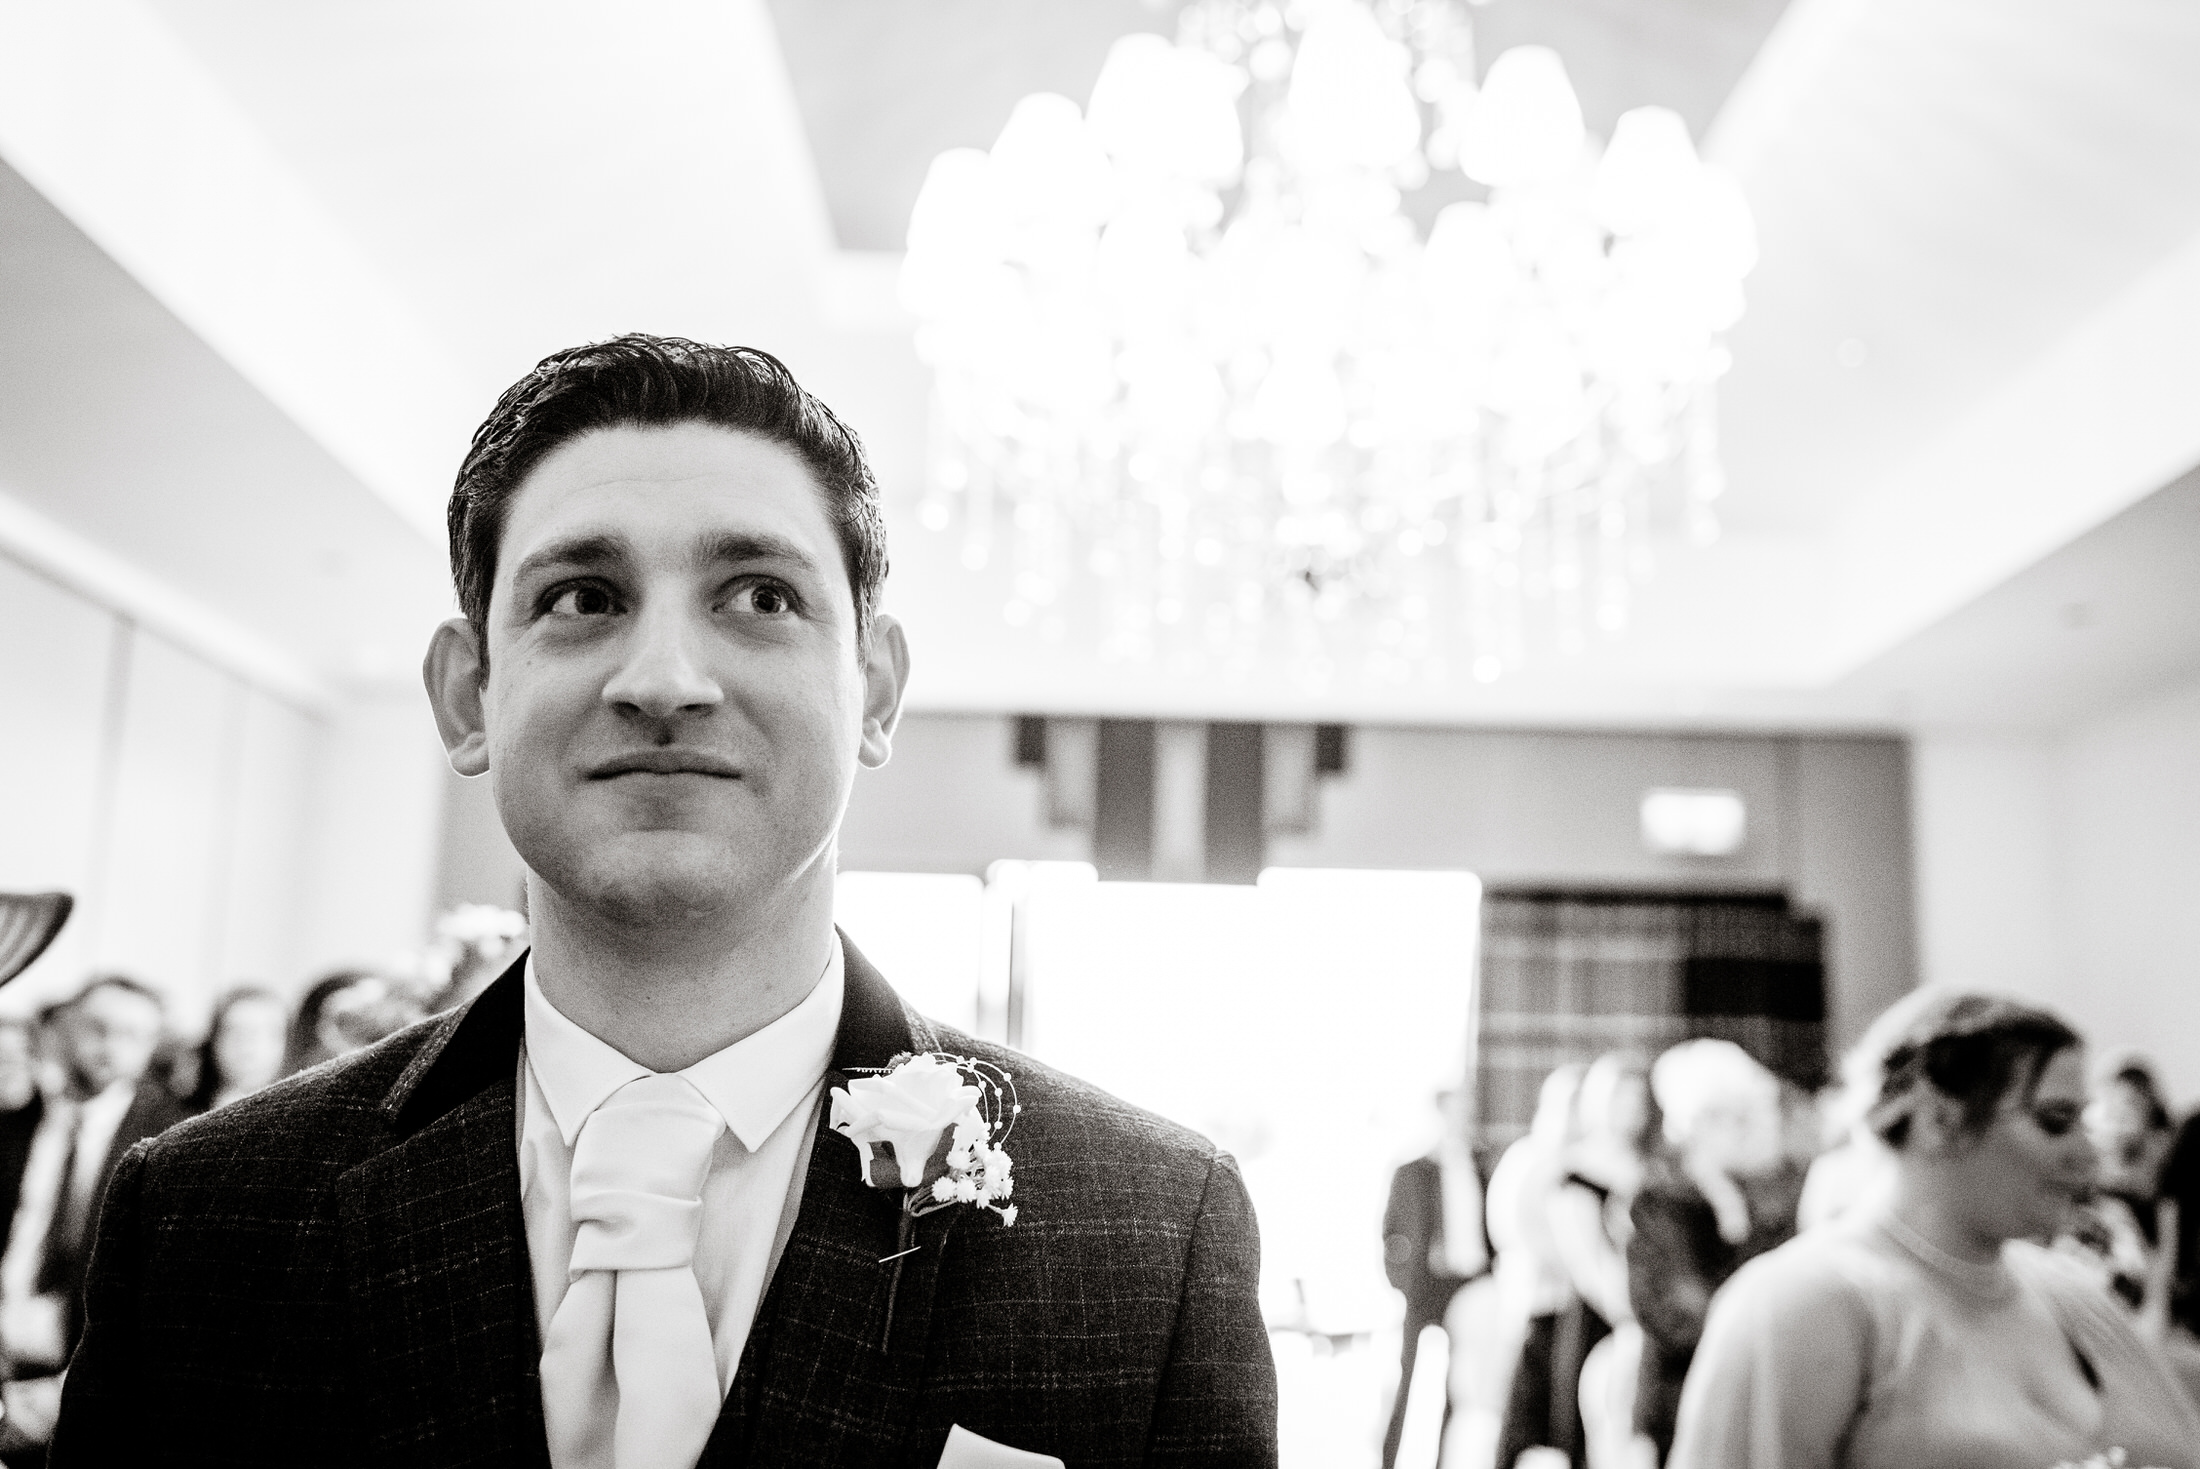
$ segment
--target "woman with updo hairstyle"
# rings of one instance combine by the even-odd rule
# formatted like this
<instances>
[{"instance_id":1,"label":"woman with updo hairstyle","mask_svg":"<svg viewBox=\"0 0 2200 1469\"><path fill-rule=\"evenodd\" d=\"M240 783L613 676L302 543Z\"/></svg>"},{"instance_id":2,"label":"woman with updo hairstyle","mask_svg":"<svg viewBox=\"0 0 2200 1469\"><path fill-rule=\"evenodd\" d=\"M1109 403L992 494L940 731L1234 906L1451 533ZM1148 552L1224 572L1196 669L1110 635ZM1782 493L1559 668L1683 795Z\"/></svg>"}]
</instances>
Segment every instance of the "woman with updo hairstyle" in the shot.
<instances>
[{"instance_id":1,"label":"woman with updo hairstyle","mask_svg":"<svg viewBox=\"0 0 2200 1469\"><path fill-rule=\"evenodd\" d=\"M2009 998L1980 993L1919 992L1887 1012L1866 1037L1850 1075L1866 1089L1865 1124L1890 1155L1885 1185L1870 1201L1744 1266L1715 1298L1683 1393L1671 1466L1706 1469L2045 1469L2088 1462L2200 1469L2200 1414L2099 1283L2085 1268L2044 1248L2095 1183L2095 1156L2080 1122L2087 1100L2084 1043L2059 1017Z\"/></svg>"}]
</instances>

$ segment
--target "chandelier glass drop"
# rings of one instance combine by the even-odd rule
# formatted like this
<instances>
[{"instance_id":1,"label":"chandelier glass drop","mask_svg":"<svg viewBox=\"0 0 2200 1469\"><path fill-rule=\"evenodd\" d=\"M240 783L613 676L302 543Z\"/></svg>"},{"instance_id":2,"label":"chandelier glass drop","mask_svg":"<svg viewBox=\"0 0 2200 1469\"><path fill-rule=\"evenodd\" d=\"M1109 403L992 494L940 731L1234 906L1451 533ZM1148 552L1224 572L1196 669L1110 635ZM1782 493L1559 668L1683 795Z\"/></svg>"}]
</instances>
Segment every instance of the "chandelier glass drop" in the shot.
<instances>
[{"instance_id":1,"label":"chandelier glass drop","mask_svg":"<svg viewBox=\"0 0 2200 1469\"><path fill-rule=\"evenodd\" d=\"M966 567L1005 566L1004 616L1051 641L1091 614L1102 655L1228 674L1275 656L1316 685L1351 667L1375 681L1494 679L1541 648L1578 652L1592 629L1618 633L1663 534L1710 540L1721 486L1713 395L1756 249L1750 212L1730 177L1698 160L1681 118L1656 106L1627 112L1598 149L1556 53L1527 46L1500 55L1478 82L1466 12L1450 0L1196 0L1182 11L1177 40L1132 34L1113 46L1086 108L1052 93L1024 97L991 150L955 149L935 159L913 212L900 287L935 386L924 525L959 537ZM1409 198L1447 170L1465 174L1422 236Z\"/></svg>"}]
</instances>

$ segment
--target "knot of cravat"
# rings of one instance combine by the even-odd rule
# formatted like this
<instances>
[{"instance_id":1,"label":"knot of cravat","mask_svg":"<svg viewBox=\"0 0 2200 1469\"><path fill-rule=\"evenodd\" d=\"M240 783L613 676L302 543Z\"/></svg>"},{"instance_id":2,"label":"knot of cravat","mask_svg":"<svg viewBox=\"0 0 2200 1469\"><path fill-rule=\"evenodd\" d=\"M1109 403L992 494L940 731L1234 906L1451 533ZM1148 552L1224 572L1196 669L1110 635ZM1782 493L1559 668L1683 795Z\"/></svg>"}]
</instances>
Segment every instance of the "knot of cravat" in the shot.
<instances>
[{"instance_id":1,"label":"knot of cravat","mask_svg":"<svg viewBox=\"0 0 2200 1469\"><path fill-rule=\"evenodd\" d=\"M572 1278L587 1272L672 1268L691 1265L701 1220L700 1195L723 1119L688 1081L676 1075L659 1074L636 1079L613 1094L586 1120L576 1139L571 1169L570 1204L577 1231L569 1268Z\"/></svg>"},{"instance_id":2,"label":"knot of cravat","mask_svg":"<svg viewBox=\"0 0 2200 1469\"><path fill-rule=\"evenodd\" d=\"M694 1464L713 1428L722 1397L707 1312L692 1266L701 1220L700 1196L723 1120L691 1083L678 1075L655 1074L622 1086L585 1121L574 1143L569 1204L577 1227L566 1295L552 1317L541 1364L551 1457L558 1469L657 1469Z\"/></svg>"}]
</instances>

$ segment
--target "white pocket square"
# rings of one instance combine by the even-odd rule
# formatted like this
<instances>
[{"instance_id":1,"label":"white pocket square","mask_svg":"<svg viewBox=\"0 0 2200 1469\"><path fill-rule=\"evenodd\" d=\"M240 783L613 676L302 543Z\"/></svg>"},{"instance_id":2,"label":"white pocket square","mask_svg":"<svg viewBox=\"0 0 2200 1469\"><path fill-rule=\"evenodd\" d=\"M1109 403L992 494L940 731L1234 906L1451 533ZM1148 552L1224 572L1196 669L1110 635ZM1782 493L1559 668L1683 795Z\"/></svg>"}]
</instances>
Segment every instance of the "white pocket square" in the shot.
<instances>
[{"instance_id":1,"label":"white pocket square","mask_svg":"<svg viewBox=\"0 0 2200 1469\"><path fill-rule=\"evenodd\" d=\"M1065 1469L1063 1461L1058 1457L1021 1450L997 1443L957 1425L952 1427L937 1469Z\"/></svg>"}]
</instances>

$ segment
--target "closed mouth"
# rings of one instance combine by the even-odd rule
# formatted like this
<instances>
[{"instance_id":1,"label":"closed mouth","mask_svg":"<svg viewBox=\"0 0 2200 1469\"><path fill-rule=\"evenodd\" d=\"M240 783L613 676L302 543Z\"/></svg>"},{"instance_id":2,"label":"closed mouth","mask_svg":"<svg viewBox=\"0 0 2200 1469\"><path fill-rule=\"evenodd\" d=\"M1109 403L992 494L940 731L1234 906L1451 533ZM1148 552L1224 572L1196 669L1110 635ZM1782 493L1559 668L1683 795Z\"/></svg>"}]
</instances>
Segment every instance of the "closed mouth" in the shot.
<instances>
[{"instance_id":1,"label":"closed mouth","mask_svg":"<svg viewBox=\"0 0 2200 1469\"><path fill-rule=\"evenodd\" d=\"M679 749L660 749L634 752L605 761L588 771L589 779L601 780L636 774L661 775L691 774L734 779L741 779L741 769L722 757L706 751Z\"/></svg>"}]
</instances>

